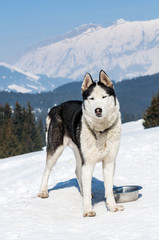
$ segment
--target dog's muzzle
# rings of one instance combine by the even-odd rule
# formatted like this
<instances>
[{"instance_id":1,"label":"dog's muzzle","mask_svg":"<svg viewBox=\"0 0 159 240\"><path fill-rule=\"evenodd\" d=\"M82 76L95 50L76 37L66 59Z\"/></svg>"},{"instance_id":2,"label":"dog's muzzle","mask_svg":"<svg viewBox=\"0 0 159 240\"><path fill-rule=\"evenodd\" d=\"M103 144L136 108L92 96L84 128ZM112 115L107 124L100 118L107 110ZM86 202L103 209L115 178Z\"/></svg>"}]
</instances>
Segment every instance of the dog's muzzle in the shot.
<instances>
[{"instance_id":1,"label":"dog's muzzle","mask_svg":"<svg viewBox=\"0 0 159 240\"><path fill-rule=\"evenodd\" d=\"M95 111L95 113L97 117L101 117L102 115L102 109L100 108L96 108Z\"/></svg>"}]
</instances>

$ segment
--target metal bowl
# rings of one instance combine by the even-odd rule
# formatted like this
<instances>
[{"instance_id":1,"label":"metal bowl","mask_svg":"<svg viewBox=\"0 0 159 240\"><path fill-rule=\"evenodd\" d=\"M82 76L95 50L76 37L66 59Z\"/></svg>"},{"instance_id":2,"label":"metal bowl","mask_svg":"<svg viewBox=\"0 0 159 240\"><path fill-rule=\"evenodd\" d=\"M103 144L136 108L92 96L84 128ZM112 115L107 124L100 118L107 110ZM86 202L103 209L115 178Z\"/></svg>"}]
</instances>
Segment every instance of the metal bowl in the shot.
<instances>
[{"instance_id":1,"label":"metal bowl","mask_svg":"<svg viewBox=\"0 0 159 240\"><path fill-rule=\"evenodd\" d=\"M138 199L139 197L139 190L143 189L142 188L141 186L128 185L130 186L122 186L113 188L113 192L115 199L117 203L122 203L134 201Z\"/></svg>"}]
</instances>

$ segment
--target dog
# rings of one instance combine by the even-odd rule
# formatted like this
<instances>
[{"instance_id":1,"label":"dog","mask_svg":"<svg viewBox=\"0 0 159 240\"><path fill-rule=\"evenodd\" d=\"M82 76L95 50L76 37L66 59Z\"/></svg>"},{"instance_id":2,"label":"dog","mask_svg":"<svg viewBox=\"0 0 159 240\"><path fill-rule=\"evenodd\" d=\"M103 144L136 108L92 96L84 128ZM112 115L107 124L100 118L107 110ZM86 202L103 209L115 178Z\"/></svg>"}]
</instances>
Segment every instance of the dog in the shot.
<instances>
[{"instance_id":1,"label":"dog","mask_svg":"<svg viewBox=\"0 0 159 240\"><path fill-rule=\"evenodd\" d=\"M83 217L94 217L96 214L92 207L91 185L94 168L97 162L102 161L106 201L107 207L111 212L122 211L125 207L116 204L113 193L113 181L116 159L120 143L121 127L121 119L119 103L114 90L113 84L107 74L102 69L99 74L99 82L94 81L89 73L86 73L82 85L82 91L83 101L71 101L65 102L58 106L53 107L48 114L46 121L47 158L46 161L46 165L43 176L40 191L37 197L46 198L49 196L47 188L50 173L57 160L66 146L70 146L73 150L76 160L76 174L81 194L83 197Z\"/></svg>"}]
</instances>

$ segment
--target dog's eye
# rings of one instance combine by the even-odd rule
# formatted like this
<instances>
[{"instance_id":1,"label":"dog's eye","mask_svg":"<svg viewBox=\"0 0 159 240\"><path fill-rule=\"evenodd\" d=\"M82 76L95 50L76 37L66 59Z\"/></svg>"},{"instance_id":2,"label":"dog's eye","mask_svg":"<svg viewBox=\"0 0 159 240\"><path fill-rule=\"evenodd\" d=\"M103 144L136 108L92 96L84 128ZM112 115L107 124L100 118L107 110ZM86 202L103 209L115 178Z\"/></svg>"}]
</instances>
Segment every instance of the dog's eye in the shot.
<instances>
[{"instance_id":1,"label":"dog's eye","mask_svg":"<svg viewBox=\"0 0 159 240\"><path fill-rule=\"evenodd\" d=\"M94 98L92 97L90 98L88 99L90 100L94 100Z\"/></svg>"},{"instance_id":2,"label":"dog's eye","mask_svg":"<svg viewBox=\"0 0 159 240\"><path fill-rule=\"evenodd\" d=\"M107 97L108 96L104 96L102 97L103 99Z\"/></svg>"}]
</instances>

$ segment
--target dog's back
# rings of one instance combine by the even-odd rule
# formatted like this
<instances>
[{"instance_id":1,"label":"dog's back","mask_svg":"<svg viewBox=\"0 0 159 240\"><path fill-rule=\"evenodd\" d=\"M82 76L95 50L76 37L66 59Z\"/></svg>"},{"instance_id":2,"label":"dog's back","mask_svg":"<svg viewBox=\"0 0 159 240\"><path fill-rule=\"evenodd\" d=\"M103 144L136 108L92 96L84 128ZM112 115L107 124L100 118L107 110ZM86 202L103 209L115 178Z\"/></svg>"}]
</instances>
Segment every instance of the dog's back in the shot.
<instances>
[{"instance_id":1,"label":"dog's back","mask_svg":"<svg viewBox=\"0 0 159 240\"><path fill-rule=\"evenodd\" d=\"M78 145L78 135L80 127L81 118L82 112L82 102L80 101L69 101L67 102L61 104L61 105L53 107L48 114L47 121L49 123L46 129L47 133L47 150L48 154L53 154L56 150L56 149L62 145L63 145L64 137L68 137L69 138L77 145Z\"/></svg>"}]
</instances>

